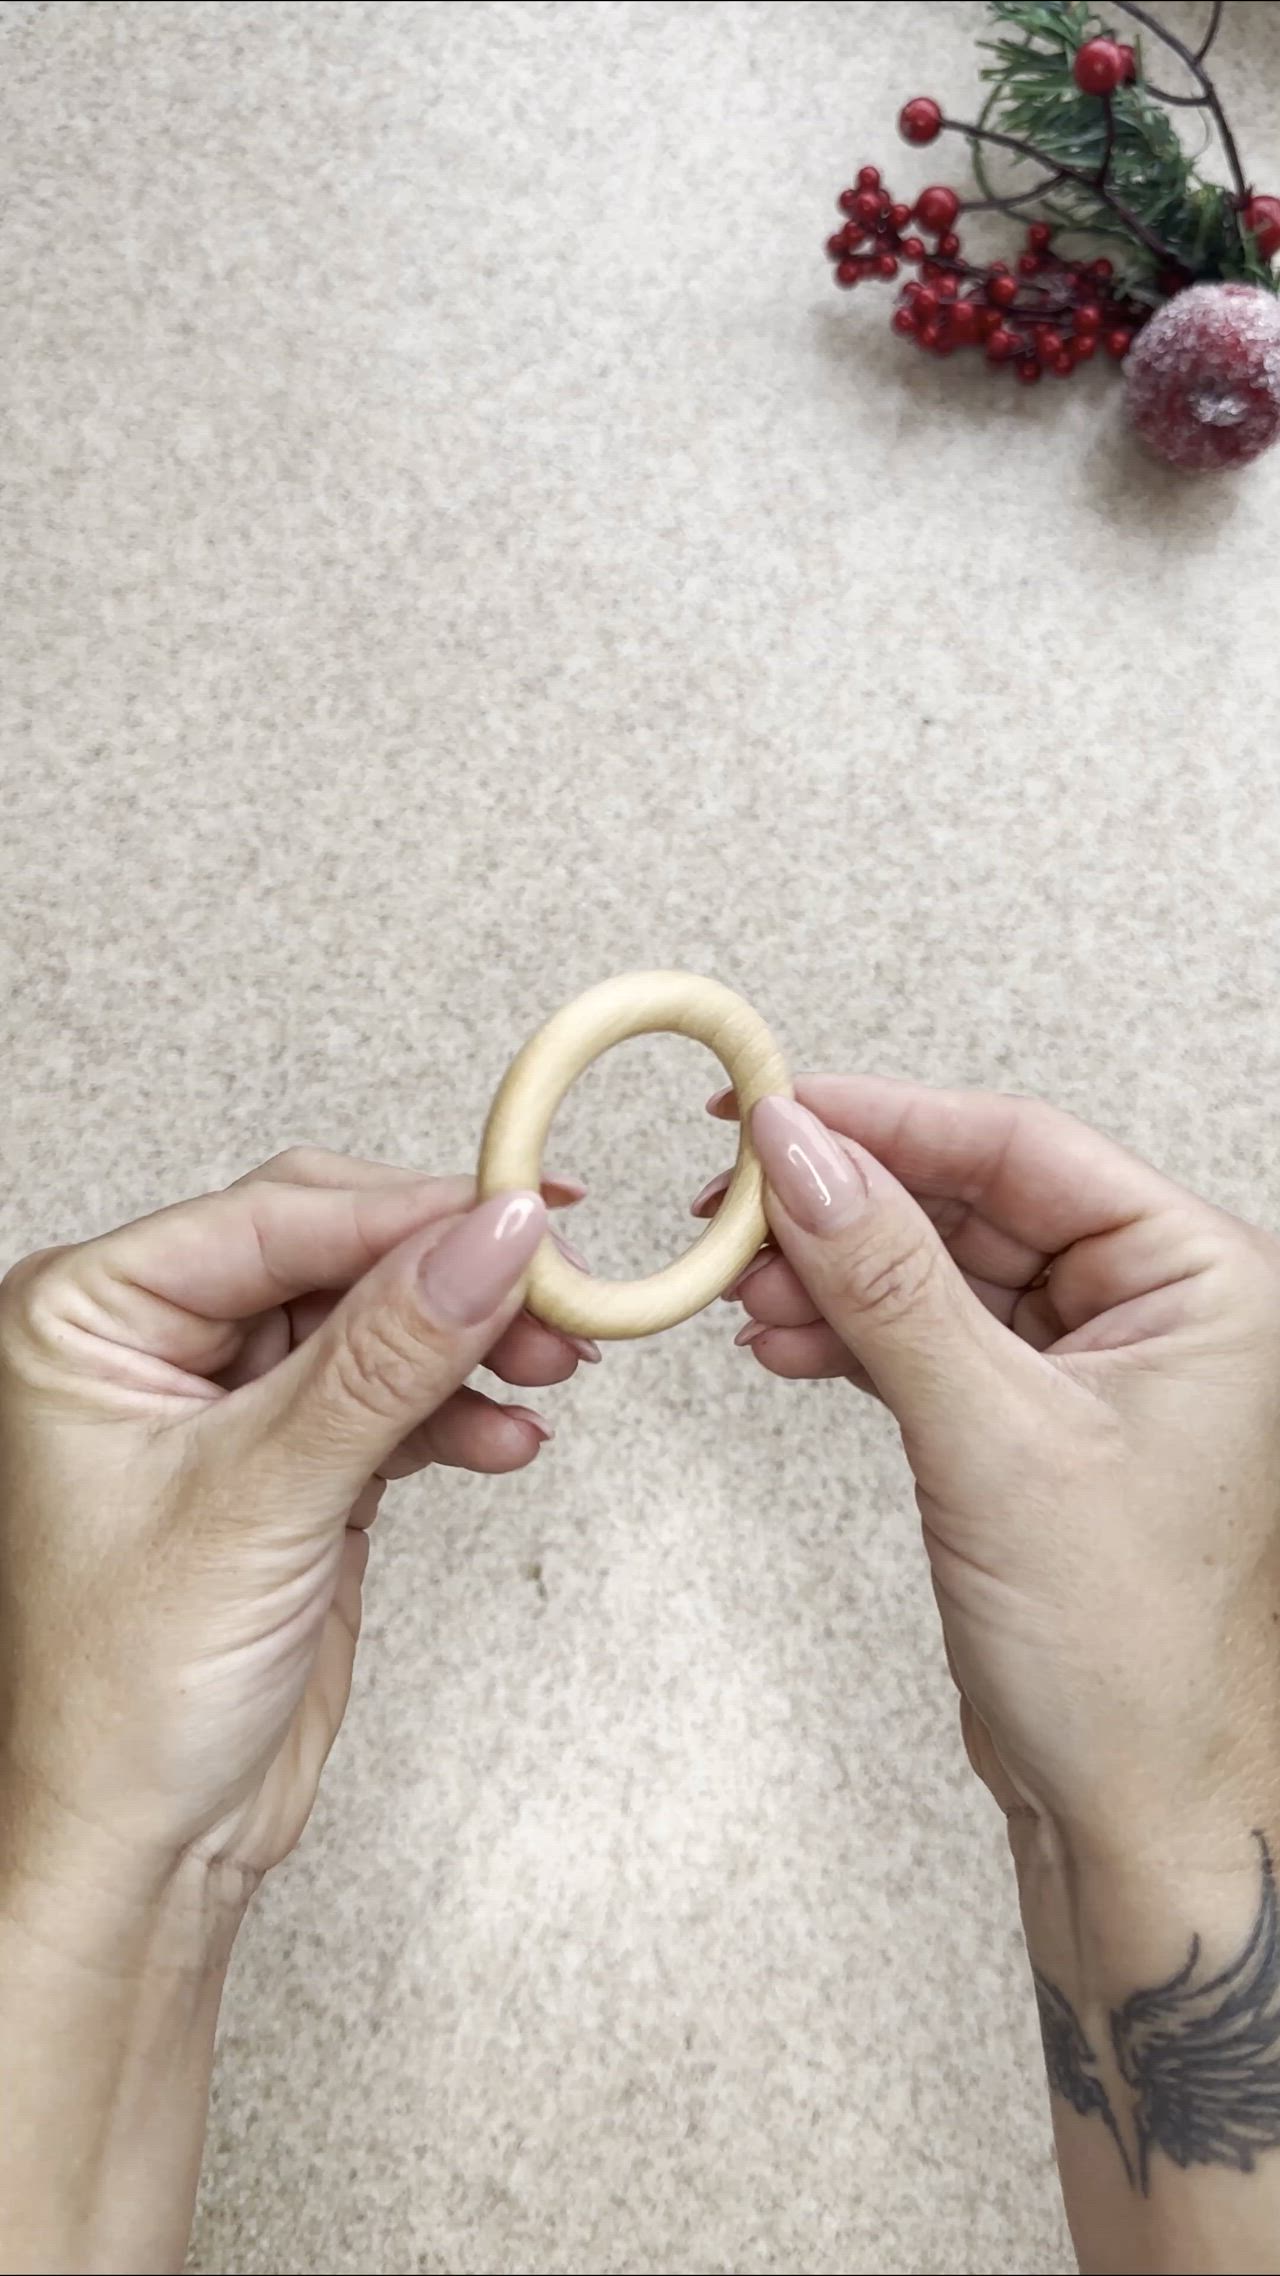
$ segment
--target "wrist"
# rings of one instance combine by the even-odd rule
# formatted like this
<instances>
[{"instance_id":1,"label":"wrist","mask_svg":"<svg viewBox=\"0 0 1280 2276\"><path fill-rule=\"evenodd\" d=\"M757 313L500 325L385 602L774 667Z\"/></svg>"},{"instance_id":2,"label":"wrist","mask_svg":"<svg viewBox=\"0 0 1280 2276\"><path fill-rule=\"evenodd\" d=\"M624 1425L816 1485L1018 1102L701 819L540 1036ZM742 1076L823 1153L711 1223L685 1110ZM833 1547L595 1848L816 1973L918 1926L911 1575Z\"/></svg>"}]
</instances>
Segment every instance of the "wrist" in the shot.
<instances>
[{"instance_id":1,"label":"wrist","mask_svg":"<svg viewBox=\"0 0 1280 2276\"><path fill-rule=\"evenodd\" d=\"M1226 1827L1215 1816L1199 1821L1189 1816L1168 1824L1134 1821L1127 1839L1113 1826L1066 1831L1046 1818L1012 1820L1009 1828L1023 1921L1033 1962L1047 1952L1059 1967L1068 1969L1082 1993L1105 2003L1140 1980L1150 1981L1166 1960L1171 1973L1183 1964L1192 1935L1209 1944L1231 1931L1257 1898L1262 1837L1275 1816Z\"/></svg>"},{"instance_id":2,"label":"wrist","mask_svg":"<svg viewBox=\"0 0 1280 2276\"><path fill-rule=\"evenodd\" d=\"M164 1859L136 1852L93 1827L73 1827L46 1811L38 1828L20 1811L0 1874L0 2040L7 2052L0 2084L0 2268L161 2271L182 2265L197 2182L214 2038L226 1967L248 1894L241 1883L189 1856Z\"/></svg>"},{"instance_id":3,"label":"wrist","mask_svg":"<svg viewBox=\"0 0 1280 2276\"><path fill-rule=\"evenodd\" d=\"M68 1967L100 1980L135 1984L145 1980L222 1978L257 1879L232 1864L129 1840L107 1823L89 1820L63 1807L45 1791L9 1775L0 1784L0 1935L9 1948L27 1947L27 1965L48 1973Z\"/></svg>"}]
</instances>

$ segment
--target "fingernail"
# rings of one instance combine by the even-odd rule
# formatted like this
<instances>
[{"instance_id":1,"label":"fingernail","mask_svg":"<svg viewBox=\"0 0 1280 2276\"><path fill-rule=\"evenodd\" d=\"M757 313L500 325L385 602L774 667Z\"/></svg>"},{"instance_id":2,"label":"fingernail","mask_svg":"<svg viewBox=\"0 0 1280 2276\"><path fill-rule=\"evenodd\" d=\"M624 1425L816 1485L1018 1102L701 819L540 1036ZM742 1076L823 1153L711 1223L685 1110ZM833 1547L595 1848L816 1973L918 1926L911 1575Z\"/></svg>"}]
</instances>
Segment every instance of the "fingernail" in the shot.
<instances>
[{"instance_id":1,"label":"fingernail","mask_svg":"<svg viewBox=\"0 0 1280 2276\"><path fill-rule=\"evenodd\" d=\"M530 1425L544 1443L550 1441L556 1436L554 1427L546 1418L534 1409L521 1405L512 1404L503 1409L507 1415Z\"/></svg>"},{"instance_id":2,"label":"fingernail","mask_svg":"<svg viewBox=\"0 0 1280 2276\"><path fill-rule=\"evenodd\" d=\"M869 1189L862 1171L811 1112L794 1101L771 1095L757 1104L752 1117L752 1134L767 1181L785 1208L801 1227L819 1235L839 1228L856 1216L868 1197Z\"/></svg>"},{"instance_id":3,"label":"fingernail","mask_svg":"<svg viewBox=\"0 0 1280 2276\"><path fill-rule=\"evenodd\" d=\"M736 1093L731 1085L714 1092L706 1101L705 1110L710 1116L723 1116L725 1109L731 1105L736 1105Z\"/></svg>"},{"instance_id":4,"label":"fingernail","mask_svg":"<svg viewBox=\"0 0 1280 2276\"><path fill-rule=\"evenodd\" d=\"M741 1273L724 1293L722 1300L728 1302L739 1301L748 1283L762 1270L775 1259L776 1252L770 1250L759 1255Z\"/></svg>"},{"instance_id":5,"label":"fingernail","mask_svg":"<svg viewBox=\"0 0 1280 2276\"><path fill-rule=\"evenodd\" d=\"M601 1362L602 1353L598 1344L593 1340L562 1330L556 1330L558 1334L582 1360L593 1364Z\"/></svg>"},{"instance_id":6,"label":"fingernail","mask_svg":"<svg viewBox=\"0 0 1280 2276\"><path fill-rule=\"evenodd\" d=\"M529 1191L496 1196L472 1210L427 1254L419 1269L419 1297L429 1318L444 1326L471 1326L485 1320L511 1291L535 1255L547 1228L546 1209L540 1197Z\"/></svg>"},{"instance_id":7,"label":"fingernail","mask_svg":"<svg viewBox=\"0 0 1280 2276\"><path fill-rule=\"evenodd\" d=\"M739 1330L734 1339L735 1347L747 1347L767 1331L768 1323L757 1321L750 1321Z\"/></svg>"},{"instance_id":8,"label":"fingernail","mask_svg":"<svg viewBox=\"0 0 1280 2276\"><path fill-rule=\"evenodd\" d=\"M585 1199L588 1189L580 1180L549 1175L543 1181L544 1192L552 1206L566 1207L575 1205Z\"/></svg>"},{"instance_id":9,"label":"fingernail","mask_svg":"<svg viewBox=\"0 0 1280 2276\"><path fill-rule=\"evenodd\" d=\"M694 1198L690 1205L690 1215L695 1216L711 1214L709 1205L723 1194L729 1183L732 1172L725 1171L710 1179Z\"/></svg>"},{"instance_id":10,"label":"fingernail","mask_svg":"<svg viewBox=\"0 0 1280 2276\"><path fill-rule=\"evenodd\" d=\"M583 1272L589 1272L590 1268L585 1258L575 1246L557 1231L553 1229L552 1238L556 1246L569 1262Z\"/></svg>"}]
</instances>

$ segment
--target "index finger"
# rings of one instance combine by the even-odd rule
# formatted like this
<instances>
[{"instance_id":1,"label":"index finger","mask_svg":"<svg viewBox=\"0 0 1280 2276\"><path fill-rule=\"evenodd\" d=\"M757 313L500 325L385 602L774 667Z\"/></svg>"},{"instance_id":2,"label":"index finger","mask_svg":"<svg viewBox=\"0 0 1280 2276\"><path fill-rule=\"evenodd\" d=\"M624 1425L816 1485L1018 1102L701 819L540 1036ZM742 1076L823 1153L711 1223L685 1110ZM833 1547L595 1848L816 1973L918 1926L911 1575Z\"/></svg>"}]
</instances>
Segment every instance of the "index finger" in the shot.
<instances>
[{"instance_id":1,"label":"index finger","mask_svg":"<svg viewBox=\"0 0 1280 2276\"><path fill-rule=\"evenodd\" d=\"M1084 1239L1113 1231L1162 1208L1181 1191L1147 1162L1071 1115L1038 1100L993 1092L937 1089L887 1077L811 1075L796 1079L795 1095L831 1128L861 1143L918 1198L959 1201L1005 1233L1049 1257Z\"/></svg>"},{"instance_id":2,"label":"index finger","mask_svg":"<svg viewBox=\"0 0 1280 2276\"><path fill-rule=\"evenodd\" d=\"M397 1165L346 1155L313 1144L298 1144L286 1149L232 1181L234 1186L272 1183L357 1189L423 1183L427 1173ZM571 1207L585 1197L586 1189L579 1180L548 1176L542 1180L541 1192L549 1208ZM451 1206L459 1211L470 1207L475 1198L475 1177L464 1174L430 1181L443 1191L447 1187L453 1195Z\"/></svg>"}]
</instances>

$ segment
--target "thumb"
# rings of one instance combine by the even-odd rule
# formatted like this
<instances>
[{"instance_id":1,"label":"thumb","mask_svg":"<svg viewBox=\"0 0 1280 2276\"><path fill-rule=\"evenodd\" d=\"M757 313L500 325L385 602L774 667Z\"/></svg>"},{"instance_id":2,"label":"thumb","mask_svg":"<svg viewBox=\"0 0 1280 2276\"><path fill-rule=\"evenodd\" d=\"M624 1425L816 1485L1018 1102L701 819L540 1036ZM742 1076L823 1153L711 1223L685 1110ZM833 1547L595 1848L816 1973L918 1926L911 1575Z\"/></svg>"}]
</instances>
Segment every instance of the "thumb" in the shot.
<instances>
[{"instance_id":1,"label":"thumb","mask_svg":"<svg viewBox=\"0 0 1280 2276\"><path fill-rule=\"evenodd\" d=\"M808 1109L791 1100L771 1095L755 1107L750 1130L767 1182L766 1206L774 1236L824 1317L872 1379L915 1449L940 1422L953 1420L957 1401L990 1400L1008 1363L1010 1339L973 1295L924 1211L883 1165L853 1141L835 1137Z\"/></svg>"},{"instance_id":2,"label":"thumb","mask_svg":"<svg viewBox=\"0 0 1280 2276\"><path fill-rule=\"evenodd\" d=\"M545 1207L537 1193L517 1192L496 1196L472 1209L440 1238L436 1228L410 1238L371 1269L330 1314L326 1321L282 1363L239 1396L260 1403L259 1430L276 1489L301 1498L299 1515L328 1517L345 1508L394 1449L463 1383L518 1310L526 1272L548 1227Z\"/></svg>"}]
</instances>

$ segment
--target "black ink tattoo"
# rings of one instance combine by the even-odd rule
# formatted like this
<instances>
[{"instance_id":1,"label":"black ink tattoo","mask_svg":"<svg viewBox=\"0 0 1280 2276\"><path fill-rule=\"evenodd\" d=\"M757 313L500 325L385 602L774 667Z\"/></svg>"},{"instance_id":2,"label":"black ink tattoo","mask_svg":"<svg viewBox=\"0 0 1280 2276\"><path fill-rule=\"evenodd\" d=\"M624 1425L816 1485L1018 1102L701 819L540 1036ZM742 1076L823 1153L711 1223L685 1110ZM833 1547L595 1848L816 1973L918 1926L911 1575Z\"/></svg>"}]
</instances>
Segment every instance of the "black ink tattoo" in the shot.
<instances>
[{"instance_id":1,"label":"black ink tattoo","mask_svg":"<svg viewBox=\"0 0 1280 2276\"><path fill-rule=\"evenodd\" d=\"M1105 2085L1093 2070L1098 2058L1065 1994L1038 1971L1033 1971L1049 2089L1070 2103L1080 2116L1098 2115L1110 2133L1132 2184L1133 2167L1118 2128Z\"/></svg>"},{"instance_id":2,"label":"black ink tattoo","mask_svg":"<svg viewBox=\"0 0 1280 2276\"><path fill-rule=\"evenodd\" d=\"M1112 2049L1120 2078L1130 2094L1135 2156L1130 2157L1108 2088L1097 2074L1099 2060L1065 1994L1037 1972L1035 1980L1050 2088L1082 2115L1098 2115L1111 2133L1131 2184L1149 2194L1152 2152L1159 2150L1183 2170L1202 2163L1250 2172L1260 2154L1280 2146L1280 1919L1271 1854L1262 1832L1255 1831L1263 1885L1253 1926L1236 1957L1211 1977L1201 1974L1199 1936L1193 1937L1185 1965L1163 1984L1133 1993L1110 2017Z\"/></svg>"}]
</instances>

